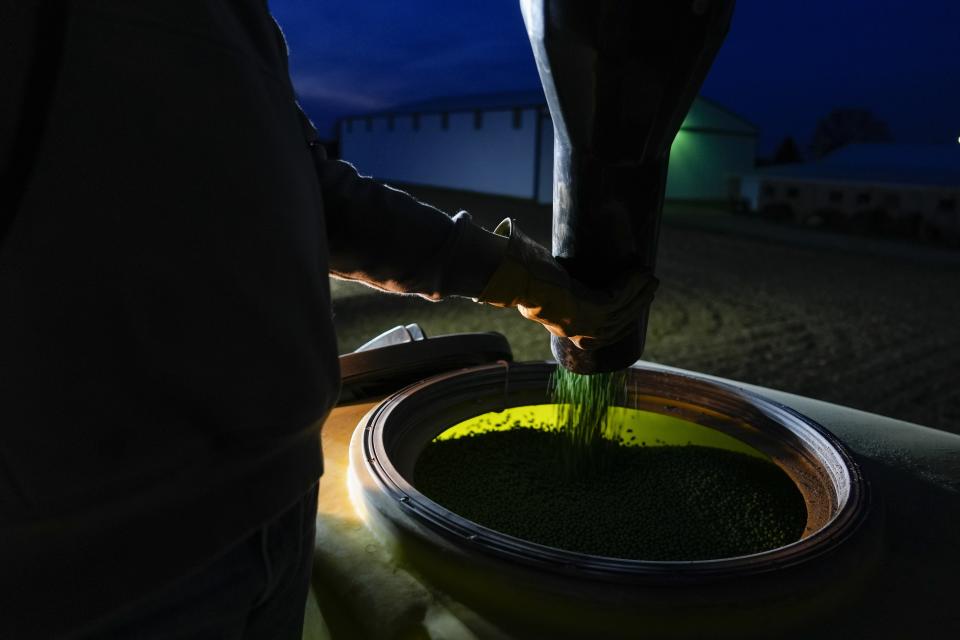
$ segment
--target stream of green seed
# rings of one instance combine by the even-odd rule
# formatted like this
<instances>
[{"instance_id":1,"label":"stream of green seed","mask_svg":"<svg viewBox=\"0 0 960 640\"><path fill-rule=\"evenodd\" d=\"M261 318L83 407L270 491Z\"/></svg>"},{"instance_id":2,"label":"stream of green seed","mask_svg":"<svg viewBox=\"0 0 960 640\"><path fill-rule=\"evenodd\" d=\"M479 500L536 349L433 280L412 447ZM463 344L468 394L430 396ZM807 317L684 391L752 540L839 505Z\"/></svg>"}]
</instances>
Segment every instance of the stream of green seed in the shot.
<instances>
[{"instance_id":1,"label":"stream of green seed","mask_svg":"<svg viewBox=\"0 0 960 640\"><path fill-rule=\"evenodd\" d=\"M602 446L605 438L617 440L618 435L615 428L611 430L607 422L610 407L621 405L626 401L628 374L626 370L588 375L574 373L558 365L550 381L552 401L557 405L557 424L563 437L559 442L561 465L569 477L583 477L599 472L604 465L606 447Z\"/></svg>"}]
</instances>

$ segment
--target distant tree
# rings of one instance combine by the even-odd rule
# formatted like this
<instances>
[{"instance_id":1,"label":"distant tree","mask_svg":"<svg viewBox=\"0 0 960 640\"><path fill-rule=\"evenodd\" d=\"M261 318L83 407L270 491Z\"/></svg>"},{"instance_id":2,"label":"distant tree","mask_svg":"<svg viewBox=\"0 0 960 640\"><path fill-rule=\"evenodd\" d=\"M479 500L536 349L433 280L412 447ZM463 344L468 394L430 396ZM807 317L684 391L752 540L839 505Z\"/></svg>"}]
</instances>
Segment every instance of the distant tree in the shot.
<instances>
[{"instance_id":1,"label":"distant tree","mask_svg":"<svg viewBox=\"0 0 960 640\"><path fill-rule=\"evenodd\" d=\"M821 157L845 145L853 143L886 142L891 141L892 137L885 122L881 121L869 109L855 108L836 108L819 121L812 138L810 146L811 154L817 158Z\"/></svg>"},{"instance_id":2,"label":"distant tree","mask_svg":"<svg viewBox=\"0 0 960 640\"><path fill-rule=\"evenodd\" d=\"M772 159L772 164L788 164L801 162L803 159L800 149L795 140L792 136L787 136L780 144L777 148Z\"/></svg>"}]
</instances>

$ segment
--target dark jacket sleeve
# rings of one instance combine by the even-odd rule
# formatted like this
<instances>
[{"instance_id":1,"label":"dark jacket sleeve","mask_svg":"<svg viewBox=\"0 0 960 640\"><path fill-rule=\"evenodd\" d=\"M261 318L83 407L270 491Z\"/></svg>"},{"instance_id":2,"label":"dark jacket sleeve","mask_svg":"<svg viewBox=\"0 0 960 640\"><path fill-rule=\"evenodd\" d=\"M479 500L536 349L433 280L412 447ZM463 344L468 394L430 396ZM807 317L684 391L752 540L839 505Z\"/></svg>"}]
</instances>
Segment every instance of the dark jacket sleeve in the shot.
<instances>
[{"instance_id":1,"label":"dark jacket sleeve","mask_svg":"<svg viewBox=\"0 0 960 640\"><path fill-rule=\"evenodd\" d=\"M359 174L356 168L345 161L328 159L312 122L296 104L307 141L311 147L323 201L328 245L330 274L336 277L359 281L384 291L418 294L433 301L448 296L478 297L500 263L506 249L506 239L484 230L473 222L465 211L452 217L404 192ZM280 47L286 52L286 43L279 26L274 23L274 28Z\"/></svg>"},{"instance_id":2,"label":"dark jacket sleeve","mask_svg":"<svg viewBox=\"0 0 960 640\"><path fill-rule=\"evenodd\" d=\"M506 248L506 239L483 229L474 223L468 213L462 211L452 217L400 190L359 174L354 166L345 161L328 159L311 122L301 110L300 117L314 156L315 167L323 199L331 275L342 279L355 280L385 291L417 294L434 301L449 296L478 297L500 263Z\"/></svg>"},{"instance_id":3,"label":"dark jacket sleeve","mask_svg":"<svg viewBox=\"0 0 960 640\"><path fill-rule=\"evenodd\" d=\"M452 217L404 192L360 175L352 165L343 161L326 159L321 147L315 146L315 160L324 202L331 274L343 278L361 281L380 289L394 292L415 293L434 300L450 295L478 297L499 264L507 241L481 228L463 210Z\"/></svg>"}]
</instances>

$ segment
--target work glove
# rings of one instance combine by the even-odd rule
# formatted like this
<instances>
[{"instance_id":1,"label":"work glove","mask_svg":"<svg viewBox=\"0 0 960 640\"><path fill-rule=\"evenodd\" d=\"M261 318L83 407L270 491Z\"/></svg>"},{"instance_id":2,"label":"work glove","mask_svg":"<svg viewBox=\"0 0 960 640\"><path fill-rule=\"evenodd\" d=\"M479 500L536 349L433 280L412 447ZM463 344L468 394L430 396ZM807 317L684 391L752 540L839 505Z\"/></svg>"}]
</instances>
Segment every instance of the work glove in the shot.
<instances>
[{"instance_id":1,"label":"work glove","mask_svg":"<svg viewBox=\"0 0 960 640\"><path fill-rule=\"evenodd\" d=\"M540 323L553 335L569 339L580 349L592 349L613 343L629 334L638 319L651 302L658 283L649 270L637 269L618 276L612 286L602 289L591 289L571 277L548 250L522 233L513 220L505 219L493 232L499 236L508 236L506 251L501 263L477 300L497 307L516 307L525 318Z\"/></svg>"}]
</instances>

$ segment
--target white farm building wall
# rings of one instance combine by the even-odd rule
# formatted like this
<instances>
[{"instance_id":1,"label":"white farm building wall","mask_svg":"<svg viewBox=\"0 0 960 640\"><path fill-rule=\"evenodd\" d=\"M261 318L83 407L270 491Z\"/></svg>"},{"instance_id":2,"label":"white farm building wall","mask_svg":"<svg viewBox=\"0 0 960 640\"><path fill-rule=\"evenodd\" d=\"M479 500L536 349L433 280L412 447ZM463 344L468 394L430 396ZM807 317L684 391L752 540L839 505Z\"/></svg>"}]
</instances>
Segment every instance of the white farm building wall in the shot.
<instances>
[{"instance_id":1,"label":"white farm building wall","mask_svg":"<svg viewBox=\"0 0 960 640\"><path fill-rule=\"evenodd\" d=\"M340 128L342 157L356 165L361 172L383 179L407 183L437 186L525 198L531 197L534 179L532 171L534 162L537 112L533 108L519 112L519 127L514 127L514 113L510 111L480 111L480 127L476 128L477 113L457 112L446 114L398 114L394 116L355 119ZM414 128L417 117L419 121L419 130Z\"/></svg>"},{"instance_id":2,"label":"white farm building wall","mask_svg":"<svg viewBox=\"0 0 960 640\"><path fill-rule=\"evenodd\" d=\"M550 202L552 197L553 127L541 95L539 104L528 95L514 97L506 95L469 97L400 107L396 111L345 118L339 125L341 157L357 166L359 172L390 182L428 185ZM697 98L672 148L666 195L670 198L724 200L730 196L732 177L753 171L757 131L752 125L714 103Z\"/></svg>"}]
</instances>

